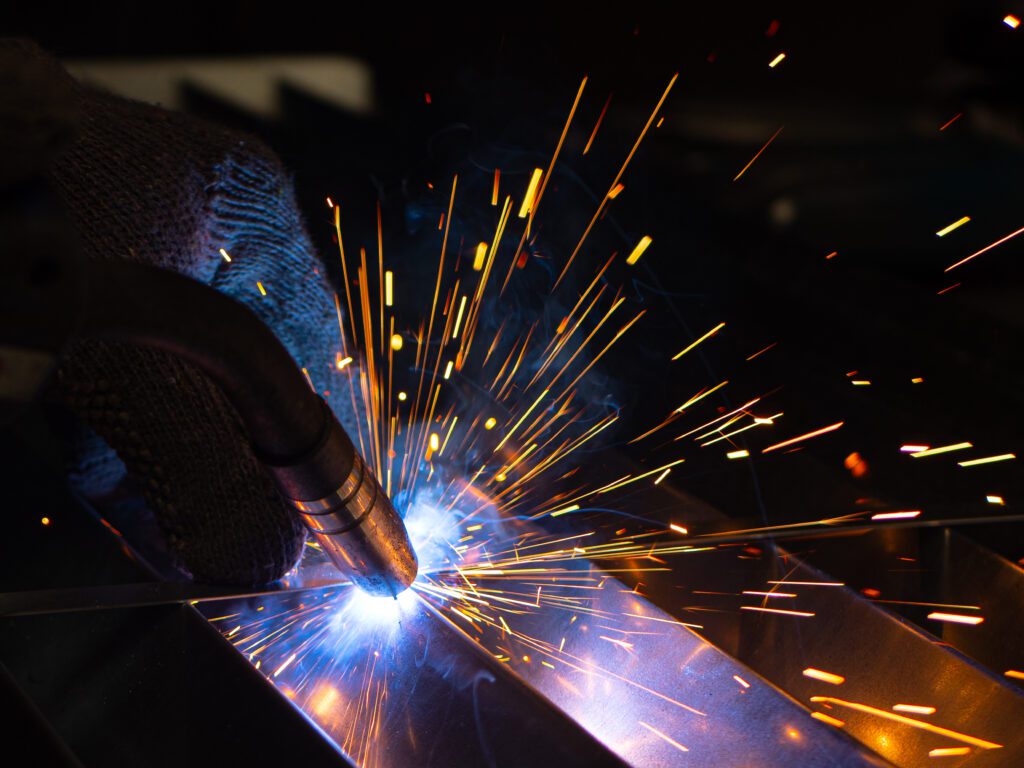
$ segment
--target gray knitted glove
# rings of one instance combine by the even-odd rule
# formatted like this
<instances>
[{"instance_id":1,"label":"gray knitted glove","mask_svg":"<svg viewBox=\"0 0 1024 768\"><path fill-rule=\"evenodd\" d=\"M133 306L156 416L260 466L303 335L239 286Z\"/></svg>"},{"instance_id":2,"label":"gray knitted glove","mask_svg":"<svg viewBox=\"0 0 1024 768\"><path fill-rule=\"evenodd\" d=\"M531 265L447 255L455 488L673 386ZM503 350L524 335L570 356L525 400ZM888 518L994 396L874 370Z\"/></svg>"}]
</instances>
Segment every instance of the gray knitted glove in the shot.
<instances>
[{"instance_id":1,"label":"gray knitted glove","mask_svg":"<svg viewBox=\"0 0 1024 768\"><path fill-rule=\"evenodd\" d=\"M87 259L130 259L171 269L211 285L248 305L268 324L320 388L335 389L333 359L339 346L333 299L298 212L290 183L278 159L257 141L185 116L93 91L67 80L79 118L77 138L51 166L52 183L69 209ZM304 540L303 529L278 496L246 442L238 417L222 393L194 367L164 352L106 342L80 341L73 345L59 369L55 393L88 429L76 447L78 485L89 495L104 494L129 475L140 486L180 567L198 581L254 585L278 579L296 562ZM44 56L36 49L22 45L25 56Z\"/></svg>"}]
</instances>

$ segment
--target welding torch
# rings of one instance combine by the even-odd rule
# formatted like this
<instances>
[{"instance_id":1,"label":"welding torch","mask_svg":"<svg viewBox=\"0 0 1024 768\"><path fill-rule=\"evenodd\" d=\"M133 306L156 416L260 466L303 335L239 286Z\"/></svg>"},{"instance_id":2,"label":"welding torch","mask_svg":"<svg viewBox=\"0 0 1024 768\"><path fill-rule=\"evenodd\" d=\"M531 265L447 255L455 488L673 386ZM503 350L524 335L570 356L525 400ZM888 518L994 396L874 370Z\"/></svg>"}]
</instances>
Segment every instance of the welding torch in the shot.
<instances>
[{"instance_id":1,"label":"welding torch","mask_svg":"<svg viewBox=\"0 0 1024 768\"><path fill-rule=\"evenodd\" d=\"M373 473L325 401L317 395L277 336L248 307L208 286L171 271L123 260L80 261L66 257L67 242L57 242L38 249L38 238L15 239L7 245L26 246L21 258L4 258L5 299L0 318L0 396L25 399L41 386L40 361L55 357L70 339L91 338L125 342L165 350L199 367L221 388L239 415L258 459L263 463L284 498L335 565L357 585L374 596L396 596L412 584L419 566L403 521Z\"/></svg>"}]
</instances>

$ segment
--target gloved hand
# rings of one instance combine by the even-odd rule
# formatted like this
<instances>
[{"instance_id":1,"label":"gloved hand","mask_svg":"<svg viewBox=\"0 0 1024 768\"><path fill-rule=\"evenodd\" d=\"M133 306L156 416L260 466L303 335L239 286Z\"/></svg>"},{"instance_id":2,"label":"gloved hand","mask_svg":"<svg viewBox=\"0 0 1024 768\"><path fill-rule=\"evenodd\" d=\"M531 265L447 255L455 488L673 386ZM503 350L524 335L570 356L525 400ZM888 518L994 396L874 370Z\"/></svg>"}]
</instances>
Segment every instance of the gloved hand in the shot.
<instances>
[{"instance_id":1,"label":"gloved hand","mask_svg":"<svg viewBox=\"0 0 1024 768\"><path fill-rule=\"evenodd\" d=\"M101 93L78 84L60 71L78 115L77 137L51 165L50 177L78 232L85 259L130 259L171 269L208 284L248 305L271 327L301 367L323 386L332 377L334 353L339 347L334 301L297 209L291 184L278 159L260 142L186 116ZM304 529L279 497L246 440L236 413L219 389L193 366L162 351L92 340L75 342L61 361L54 392L87 429L75 443L76 482L87 495L103 494L130 476L142 490L180 567L198 581L253 585L278 579L296 562L304 541ZM20 43L5 43L26 57L46 58L37 48Z\"/></svg>"}]
</instances>

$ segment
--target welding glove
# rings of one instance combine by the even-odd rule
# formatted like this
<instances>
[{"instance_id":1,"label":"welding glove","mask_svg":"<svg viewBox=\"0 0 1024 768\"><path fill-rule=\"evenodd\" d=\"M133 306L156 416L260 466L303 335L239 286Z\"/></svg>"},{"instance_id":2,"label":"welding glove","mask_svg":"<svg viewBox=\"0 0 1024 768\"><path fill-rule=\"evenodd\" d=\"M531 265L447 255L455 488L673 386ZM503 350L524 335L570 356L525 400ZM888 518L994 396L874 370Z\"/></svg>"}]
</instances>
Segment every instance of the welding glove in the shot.
<instances>
[{"instance_id":1,"label":"welding glove","mask_svg":"<svg viewBox=\"0 0 1024 768\"><path fill-rule=\"evenodd\" d=\"M0 51L41 61L63 79L78 118L76 136L50 167L50 181L68 209L85 258L138 261L173 270L210 285L247 305L274 331L299 364L323 382L338 344L333 296L298 212L290 180L277 157L259 141L183 115L116 97L79 85L32 44L0 41ZM74 441L73 482L88 496L101 497L128 486L140 489L154 515L177 566L198 581L252 586L278 579L297 561L305 538L302 526L282 501L254 455L235 411L220 390L193 366L163 351L84 339L73 344L62 359L52 394L76 416L83 428Z\"/></svg>"}]
</instances>

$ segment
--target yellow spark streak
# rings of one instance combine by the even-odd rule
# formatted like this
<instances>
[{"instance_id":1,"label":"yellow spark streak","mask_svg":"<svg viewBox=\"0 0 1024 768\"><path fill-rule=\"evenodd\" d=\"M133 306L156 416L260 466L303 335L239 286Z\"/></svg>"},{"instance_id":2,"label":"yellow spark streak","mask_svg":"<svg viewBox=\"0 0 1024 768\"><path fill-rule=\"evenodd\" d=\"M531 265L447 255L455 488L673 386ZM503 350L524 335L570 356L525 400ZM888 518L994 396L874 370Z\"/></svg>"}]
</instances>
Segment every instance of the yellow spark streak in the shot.
<instances>
[{"instance_id":1,"label":"yellow spark streak","mask_svg":"<svg viewBox=\"0 0 1024 768\"><path fill-rule=\"evenodd\" d=\"M450 360L447 364L443 377L446 381L449 379L453 369L454 361Z\"/></svg>"},{"instance_id":2,"label":"yellow spark streak","mask_svg":"<svg viewBox=\"0 0 1024 768\"><path fill-rule=\"evenodd\" d=\"M1013 14L1009 14L1003 18L1003 22L1012 29L1016 29L1020 26L1021 20Z\"/></svg>"},{"instance_id":3,"label":"yellow spark streak","mask_svg":"<svg viewBox=\"0 0 1024 768\"><path fill-rule=\"evenodd\" d=\"M971 625L977 625L983 622L984 618L980 616L970 616L938 612L934 612L929 614L927 618L931 620Z\"/></svg>"},{"instance_id":4,"label":"yellow spark streak","mask_svg":"<svg viewBox=\"0 0 1024 768\"><path fill-rule=\"evenodd\" d=\"M477 246L474 256L472 267L473 270L478 272L482 270L483 268L488 249L488 243L482 240Z\"/></svg>"},{"instance_id":5,"label":"yellow spark streak","mask_svg":"<svg viewBox=\"0 0 1024 768\"><path fill-rule=\"evenodd\" d=\"M815 613L782 609L777 609L755 606L741 606L741 610L745 610L795 616L802 617L811 617L815 616Z\"/></svg>"},{"instance_id":6,"label":"yellow spark streak","mask_svg":"<svg viewBox=\"0 0 1024 768\"><path fill-rule=\"evenodd\" d=\"M443 455L446 447L448 443L459 417L454 417L444 441L439 450L439 455Z\"/></svg>"},{"instance_id":7,"label":"yellow spark streak","mask_svg":"<svg viewBox=\"0 0 1024 768\"><path fill-rule=\"evenodd\" d=\"M494 417L490 417L485 420L484 426L485 430L489 430L493 429L497 422Z\"/></svg>"},{"instance_id":8,"label":"yellow spark streak","mask_svg":"<svg viewBox=\"0 0 1024 768\"><path fill-rule=\"evenodd\" d=\"M814 431L762 449L762 453L767 453L796 443L805 440L833 431L843 426L844 422L837 423Z\"/></svg>"},{"instance_id":9,"label":"yellow spark streak","mask_svg":"<svg viewBox=\"0 0 1024 768\"><path fill-rule=\"evenodd\" d=\"M395 351L399 351L403 348L404 342L403 338L400 334L392 334L390 341L390 345L391 349Z\"/></svg>"},{"instance_id":10,"label":"yellow spark streak","mask_svg":"<svg viewBox=\"0 0 1024 768\"><path fill-rule=\"evenodd\" d=\"M670 529L679 533L683 535L688 535L688 529L680 525L674 524L670 524L669 527Z\"/></svg>"},{"instance_id":11,"label":"yellow spark streak","mask_svg":"<svg viewBox=\"0 0 1024 768\"><path fill-rule=\"evenodd\" d=\"M518 218L526 218L527 214L531 211L534 204L534 199L544 170L540 168L534 168L527 190L518 213Z\"/></svg>"},{"instance_id":12,"label":"yellow spark streak","mask_svg":"<svg viewBox=\"0 0 1024 768\"><path fill-rule=\"evenodd\" d=\"M700 392L692 397L682 405L676 409L676 413L684 413L686 409L728 384L728 381L724 381L709 390Z\"/></svg>"},{"instance_id":13,"label":"yellow spark streak","mask_svg":"<svg viewBox=\"0 0 1024 768\"><path fill-rule=\"evenodd\" d=\"M654 480L654 486L660 484L668 475L672 471L668 467L660 476Z\"/></svg>"},{"instance_id":14,"label":"yellow spark streak","mask_svg":"<svg viewBox=\"0 0 1024 768\"><path fill-rule=\"evenodd\" d=\"M273 674L273 677L278 677L287 667L291 665L298 655L297 652L291 655L286 661L277 668Z\"/></svg>"},{"instance_id":15,"label":"yellow spark streak","mask_svg":"<svg viewBox=\"0 0 1024 768\"><path fill-rule=\"evenodd\" d=\"M652 242L652 237L644 235L636 245L626 260L627 265L635 265L637 262Z\"/></svg>"},{"instance_id":16,"label":"yellow spark streak","mask_svg":"<svg viewBox=\"0 0 1024 768\"><path fill-rule=\"evenodd\" d=\"M689 352L704 341L712 337L726 325L726 323L722 322L709 331L671 358L673 361L677 360Z\"/></svg>"},{"instance_id":17,"label":"yellow spark streak","mask_svg":"<svg viewBox=\"0 0 1024 768\"><path fill-rule=\"evenodd\" d=\"M642 721L638 721L638 723L665 741L683 752L689 752L688 748L668 736L656 728Z\"/></svg>"},{"instance_id":18,"label":"yellow spark streak","mask_svg":"<svg viewBox=\"0 0 1024 768\"><path fill-rule=\"evenodd\" d=\"M389 307L393 307L393 273L390 269L385 272L385 306Z\"/></svg>"},{"instance_id":19,"label":"yellow spark streak","mask_svg":"<svg viewBox=\"0 0 1024 768\"><path fill-rule=\"evenodd\" d=\"M736 450L738 451L733 451L726 454L728 459L737 459L746 458L750 455L748 450Z\"/></svg>"},{"instance_id":20,"label":"yellow spark streak","mask_svg":"<svg viewBox=\"0 0 1024 768\"><path fill-rule=\"evenodd\" d=\"M783 52L777 55L769 64L769 68L774 68L786 58L786 54Z\"/></svg>"},{"instance_id":21,"label":"yellow spark streak","mask_svg":"<svg viewBox=\"0 0 1024 768\"><path fill-rule=\"evenodd\" d=\"M920 516L922 510L907 510L905 511L899 511L875 514L870 518L873 520L904 519L914 518Z\"/></svg>"},{"instance_id":22,"label":"yellow spark streak","mask_svg":"<svg viewBox=\"0 0 1024 768\"><path fill-rule=\"evenodd\" d=\"M900 451L906 453L918 453L929 450L929 445L908 444L900 446Z\"/></svg>"},{"instance_id":23,"label":"yellow spark streak","mask_svg":"<svg viewBox=\"0 0 1024 768\"><path fill-rule=\"evenodd\" d=\"M230 263L232 260L230 256L224 248L219 248L219 252L226 262Z\"/></svg>"},{"instance_id":24,"label":"yellow spark streak","mask_svg":"<svg viewBox=\"0 0 1024 768\"><path fill-rule=\"evenodd\" d=\"M676 441L681 440L695 433L703 430L707 427L718 422L728 419L738 413L746 411L749 408L759 402L760 398L754 398L754 399L739 407L700 426L673 439Z\"/></svg>"},{"instance_id":25,"label":"yellow spark streak","mask_svg":"<svg viewBox=\"0 0 1024 768\"><path fill-rule=\"evenodd\" d=\"M844 721L838 719L821 712L816 711L811 713L811 717L836 727L842 727L845 725Z\"/></svg>"},{"instance_id":26,"label":"yellow spark streak","mask_svg":"<svg viewBox=\"0 0 1024 768\"><path fill-rule=\"evenodd\" d=\"M1009 240L1024 232L1024 227L1015 231L980 250L946 268L943 272L948 272L964 264Z\"/></svg>"},{"instance_id":27,"label":"yellow spark streak","mask_svg":"<svg viewBox=\"0 0 1024 768\"><path fill-rule=\"evenodd\" d=\"M784 127L783 125L773 135L733 179L734 182L741 178L744 174L775 139L780 134Z\"/></svg>"},{"instance_id":28,"label":"yellow spark streak","mask_svg":"<svg viewBox=\"0 0 1024 768\"><path fill-rule=\"evenodd\" d=\"M407 393L403 391L400 391L397 396L399 400L403 402L407 400Z\"/></svg>"},{"instance_id":29,"label":"yellow spark streak","mask_svg":"<svg viewBox=\"0 0 1024 768\"><path fill-rule=\"evenodd\" d=\"M452 335L452 340L457 339L467 299L466 295L462 296L455 323Z\"/></svg>"},{"instance_id":30,"label":"yellow spark streak","mask_svg":"<svg viewBox=\"0 0 1024 768\"><path fill-rule=\"evenodd\" d=\"M868 380L852 380L851 383L855 386L870 386L871 382Z\"/></svg>"},{"instance_id":31,"label":"yellow spark streak","mask_svg":"<svg viewBox=\"0 0 1024 768\"><path fill-rule=\"evenodd\" d=\"M258 289L262 296L267 296L267 292L264 287L260 281L257 281L257 285Z\"/></svg>"},{"instance_id":32,"label":"yellow spark streak","mask_svg":"<svg viewBox=\"0 0 1024 768\"><path fill-rule=\"evenodd\" d=\"M1011 669L1004 672L1004 675L1011 678L1024 680L1024 671L1020 671Z\"/></svg>"},{"instance_id":33,"label":"yellow spark streak","mask_svg":"<svg viewBox=\"0 0 1024 768\"><path fill-rule=\"evenodd\" d=\"M494 451L495 453L503 447L503 446L525 420L533 410L547 395L549 390L545 389L506 435L502 439L496 447Z\"/></svg>"},{"instance_id":34,"label":"yellow spark streak","mask_svg":"<svg viewBox=\"0 0 1024 768\"><path fill-rule=\"evenodd\" d=\"M578 504L574 504L569 506L550 513L550 517L555 517L559 516L573 512L577 511L581 508Z\"/></svg>"},{"instance_id":35,"label":"yellow spark streak","mask_svg":"<svg viewBox=\"0 0 1024 768\"><path fill-rule=\"evenodd\" d=\"M737 675L734 675L733 678L735 680L741 685L745 688L750 688L750 684L746 681Z\"/></svg>"},{"instance_id":36,"label":"yellow spark streak","mask_svg":"<svg viewBox=\"0 0 1024 768\"><path fill-rule=\"evenodd\" d=\"M972 448L972 444L968 442L959 443L911 453L911 458L920 458L950 452Z\"/></svg>"},{"instance_id":37,"label":"yellow spark streak","mask_svg":"<svg viewBox=\"0 0 1024 768\"><path fill-rule=\"evenodd\" d=\"M839 685L845 682L845 677L824 671L813 668L807 668L801 673L806 677L835 685Z\"/></svg>"},{"instance_id":38,"label":"yellow spark streak","mask_svg":"<svg viewBox=\"0 0 1024 768\"><path fill-rule=\"evenodd\" d=\"M1005 505L1005 501L1002 496L994 495L986 495L986 501L991 504L1000 505Z\"/></svg>"},{"instance_id":39,"label":"yellow spark streak","mask_svg":"<svg viewBox=\"0 0 1024 768\"><path fill-rule=\"evenodd\" d=\"M624 189L624 185L621 183L619 183L608 192L608 197L614 200Z\"/></svg>"},{"instance_id":40,"label":"yellow spark streak","mask_svg":"<svg viewBox=\"0 0 1024 768\"><path fill-rule=\"evenodd\" d=\"M603 494L640 480L668 469L684 462L686 459L679 459L666 465L634 477L621 480L600 488L592 492L594 494Z\"/></svg>"},{"instance_id":41,"label":"yellow spark streak","mask_svg":"<svg viewBox=\"0 0 1024 768\"><path fill-rule=\"evenodd\" d=\"M813 703L827 703L852 709L865 713L870 714L961 741L981 748L990 749L1001 748L1001 745L937 726L933 724L896 714L866 705L831 697L817 696L810 698Z\"/></svg>"},{"instance_id":42,"label":"yellow spark streak","mask_svg":"<svg viewBox=\"0 0 1024 768\"><path fill-rule=\"evenodd\" d=\"M599 639L605 640L626 650L632 652L634 645L631 643L621 640L602 635L599 635Z\"/></svg>"},{"instance_id":43,"label":"yellow spark streak","mask_svg":"<svg viewBox=\"0 0 1024 768\"><path fill-rule=\"evenodd\" d=\"M301 370L303 374L306 379L308 384L313 391L316 392L316 389L309 374L307 369L304 366Z\"/></svg>"},{"instance_id":44,"label":"yellow spark streak","mask_svg":"<svg viewBox=\"0 0 1024 768\"><path fill-rule=\"evenodd\" d=\"M951 747L949 748L936 748L929 751L928 756L930 757L964 756L970 753L970 747Z\"/></svg>"},{"instance_id":45,"label":"yellow spark streak","mask_svg":"<svg viewBox=\"0 0 1024 768\"><path fill-rule=\"evenodd\" d=\"M925 715L933 714L937 711L935 707L918 705L904 704L897 704L892 707L894 711Z\"/></svg>"},{"instance_id":46,"label":"yellow spark streak","mask_svg":"<svg viewBox=\"0 0 1024 768\"><path fill-rule=\"evenodd\" d=\"M625 171L650 128L654 120L668 96L678 77L676 72L672 77L620 169L609 187L609 193L619 183ZM581 237L562 270L552 289L557 289L607 204L608 194L606 193Z\"/></svg>"},{"instance_id":47,"label":"yellow spark streak","mask_svg":"<svg viewBox=\"0 0 1024 768\"><path fill-rule=\"evenodd\" d=\"M942 237L967 223L972 219L968 216L965 216L936 232L937 237Z\"/></svg>"},{"instance_id":48,"label":"yellow spark streak","mask_svg":"<svg viewBox=\"0 0 1024 768\"><path fill-rule=\"evenodd\" d=\"M968 467L1014 459L1017 457L1012 453L998 455L961 462L958 462L958 466L963 467Z\"/></svg>"}]
</instances>

